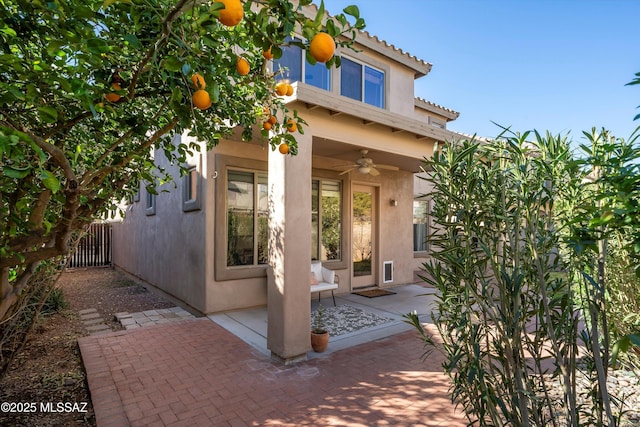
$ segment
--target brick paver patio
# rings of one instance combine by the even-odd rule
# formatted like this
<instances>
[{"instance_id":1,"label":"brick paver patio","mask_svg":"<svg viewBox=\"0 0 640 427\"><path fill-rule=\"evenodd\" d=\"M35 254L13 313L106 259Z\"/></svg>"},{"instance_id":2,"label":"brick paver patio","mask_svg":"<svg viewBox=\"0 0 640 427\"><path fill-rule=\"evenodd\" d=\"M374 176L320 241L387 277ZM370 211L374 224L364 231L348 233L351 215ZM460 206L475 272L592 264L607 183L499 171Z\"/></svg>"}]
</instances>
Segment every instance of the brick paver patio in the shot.
<instances>
[{"instance_id":1,"label":"brick paver patio","mask_svg":"<svg viewBox=\"0 0 640 427\"><path fill-rule=\"evenodd\" d=\"M117 426L354 426L466 426L463 415L455 411L446 394L450 383L441 372L441 358L435 351L425 361L419 360L424 346L413 331L357 346L292 366L285 366L271 360L223 328L207 319L201 318L83 338L79 339L98 427Z\"/></svg>"}]
</instances>

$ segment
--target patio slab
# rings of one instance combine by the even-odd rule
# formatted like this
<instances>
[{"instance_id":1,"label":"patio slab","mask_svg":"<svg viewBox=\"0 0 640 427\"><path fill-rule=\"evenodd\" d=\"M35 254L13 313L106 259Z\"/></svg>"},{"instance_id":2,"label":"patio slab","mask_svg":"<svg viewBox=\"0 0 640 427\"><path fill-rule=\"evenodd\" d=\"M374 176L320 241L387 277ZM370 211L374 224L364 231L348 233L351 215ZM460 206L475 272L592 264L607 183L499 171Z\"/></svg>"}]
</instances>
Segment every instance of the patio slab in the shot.
<instances>
[{"instance_id":1,"label":"patio slab","mask_svg":"<svg viewBox=\"0 0 640 427\"><path fill-rule=\"evenodd\" d=\"M385 318L391 318L392 321L381 325L330 338L329 348L323 353L308 353L307 358L325 357L334 352L343 350L352 346L391 336L406 331L412 330L412 326L405 323L401 315L416 311L424 322L431 322L431 311L434 306L435 296L435 290L416 284L412 284L388 288L396 294L373 298L369 298L351 294L336 295L336 305L348 305ZM208 316L211 320L227 329L250 345L256 350L266 355L271 354L267 347L267 307L260 307L252 309L221 313ZM333 307L332 297L326 297L319 302L325 307ZM319 303L317 299L312 299L312 311L317 309Z\"/></svg>"}]
</instances>

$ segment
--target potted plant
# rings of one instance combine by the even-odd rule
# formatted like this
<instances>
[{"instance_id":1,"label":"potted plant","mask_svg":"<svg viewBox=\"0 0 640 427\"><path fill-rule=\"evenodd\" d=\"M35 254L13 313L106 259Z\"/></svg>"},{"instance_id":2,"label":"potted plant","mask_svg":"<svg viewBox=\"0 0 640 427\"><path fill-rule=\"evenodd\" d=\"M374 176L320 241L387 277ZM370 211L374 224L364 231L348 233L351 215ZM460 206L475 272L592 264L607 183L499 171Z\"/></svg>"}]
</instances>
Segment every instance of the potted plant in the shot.
<instances>
[{"instance_id":1,"label":"potted plant","mask_svg":"<svg viewBox=\"0 0 640 427\"><path fill-rule=\"evenodd\" d=\"M328 346L329 334L325 327L324 322L324 310L322 305L320 304L316 313L314 317L311 332L311 343L312 347L315 352L324 352Z\"/></svg>"}]
</instances>

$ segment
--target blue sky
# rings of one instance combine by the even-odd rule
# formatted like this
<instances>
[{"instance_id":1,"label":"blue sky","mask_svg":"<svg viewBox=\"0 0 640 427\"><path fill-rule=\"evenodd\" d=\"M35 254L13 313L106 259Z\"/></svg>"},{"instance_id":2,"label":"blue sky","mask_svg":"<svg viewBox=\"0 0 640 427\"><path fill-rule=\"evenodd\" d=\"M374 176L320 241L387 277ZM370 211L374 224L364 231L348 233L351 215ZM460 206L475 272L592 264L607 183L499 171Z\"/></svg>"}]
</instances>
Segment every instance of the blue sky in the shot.
<instances>
[{"instance_id":1,"label":"blue sky","mask_svg":"<svg viewBox=\"0 0 640 427\"><path fill-rule=\"evenodd\" d=\"M575 143L583 142L582 131L604 126L619 137L628 138L640 124L640 120L633 121L633 117L640 112L640 85L625 86L640 69L640 0L455 0L325 0L325 8L334 15L350 4L357 4L367 24L366 31L434 65L430 74L416 81L415 95L460 112L460 117L448 125L451 130L490 137L495 136L501 131L492 121L518 132L534 129L569 135Z\"/></svg>"}]
</instances>

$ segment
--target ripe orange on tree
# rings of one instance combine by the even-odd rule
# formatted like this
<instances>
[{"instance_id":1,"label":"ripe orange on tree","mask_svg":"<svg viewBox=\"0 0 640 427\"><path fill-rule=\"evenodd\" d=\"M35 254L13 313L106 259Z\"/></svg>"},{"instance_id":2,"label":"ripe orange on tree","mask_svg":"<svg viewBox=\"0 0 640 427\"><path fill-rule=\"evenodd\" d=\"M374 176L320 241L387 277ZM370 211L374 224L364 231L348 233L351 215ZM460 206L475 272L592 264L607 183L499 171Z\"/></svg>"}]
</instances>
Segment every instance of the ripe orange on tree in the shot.
<instances>
[{"instance_id":1,"label":"ripe orange on tree","mask_svg":"<svg viewBox=\"0 0 640 427\"><path fill-rule=\"evenodd\" d=\"M121 99L121 95L118 94L114 92L113 92L106 94L105 97L108 101L113 102L115 103ZM119 83L115 82L114 81L111 86L113 90L117 91L121 90L121 87Z\"/></svg>"},{"instance_id":2,"label":"ripe orange on tree","mask_svg":"<svg viewBox=\"0 0 640 427\"><path fill-rule=\"evenodd\" d=\"M297 125L295 121L291 119L289 119L286 124L287 131L291 133L298 131L297 130Z\"/></svg>"},{"instance_id":3,"label":"ripe orange on tree","mask_svg":"<svg viewBox=\"0 0 640 427\"><path fill-rule=\"evenodd\" d=\"M329 34L322 32L318 32L313 38L310 43L309 48L310 53L315 60L322 63L329 61L333 56L335 52L336 45L334 40Z\"/></svg>"},{"instance_id":4,"label":"ripe orange on tree","mask_svg":"<svg viewBox=\"0 0 640 427\"><path fill-rule=\"evenodd\" d=\"M263 129L268 131L272 129L272 123L269 122L271 121L267 121L263 123Z\"/></svg>"},{"instance_id":5,"label":"ripe orange on tree","mask_svg":"<svg viewBox=\"0 0 640 427\"><path fill-rule=\"evenodd\" d=\"M245 76L249 73L250 69L250 65L246 59L242 57L238 57L236 65L236 70L241 76Z\"/></svg>"},{"instance_id":6,"label":"ripe orange on tree","mask_svg":"<svg viewBox=\"0 0 640 427\"><path fill-rule=\"evenodd\" d=\"M275 87L275 91L278 96L285 96L287 93L288 87L287 89L288 84L284 82L278 82Z\"/></svg>"},{"instance_id":7,"label":"ripe orange on tree","mask_svg":"<svg viewBox=\"0 0 640 427\"><path fill-rule=\"evenodd\" d=\"M289 147L287 143L282 143L279 147L279 152L284 155L288 154L289 152Z\"/></svg>"},{"instance_id":8,"label":"ripe orange on tree","mask_svg":"<svg viewBox=\"0 0 640 427\"><path fill-rule=\"evenodd\" d=\"M192 96L192 102L195 107L202 110L208 109L212 105L209 93L202 89L198 89Z\"/></svg>"},{"instance_id":9,"label":"ripe orange on tree","mask_svg":"<svg viewBox=\"0 0 640 427\"><path fill-rule=\"evenodd\" d=\"M219 22L226 26L232 27L240 23L244 15L244 12L242 4L240 0L217 0L225 5L224 9L220 10L219 15Z\"/></svg>"},{"instance_id":10,"label":"ripe orange on tree","mask_svg":"<svg viewBox=\"0 0 640 427\"><path fill-rule=\"evenodd\" d=\"M268 120L268 124L269 122L272 126L273 125L277 123L277 118L275 116L271 115Z\"/></svg>"},{"instance_id":11,"label":"ripe orange on tree","mask_svg":"<svg viewBox=\"0 0 640 427\"><path fill-rule=\"evenodd\" d=\"M287 83L287 87L286 94L284 95L288 96L292 96L294 92L294 89L292 85Z\"/></svg>"},{"instance_id":12,"label":"ripe orange on tree","mask_svg":"<svg viewBox=\"0 0 640 427\"><path fill-rule=\"evenodd\" d=\"M204 77L198 73L196 73L192 75L191 79L196 89L205 89L206 85Z\"/></svg>"}]
</instances>

